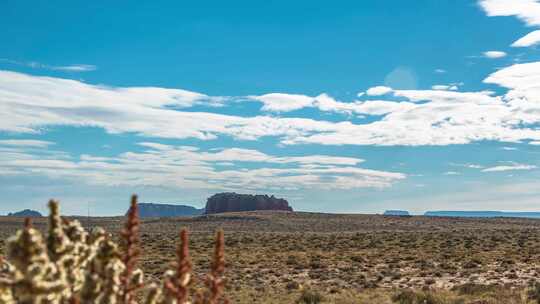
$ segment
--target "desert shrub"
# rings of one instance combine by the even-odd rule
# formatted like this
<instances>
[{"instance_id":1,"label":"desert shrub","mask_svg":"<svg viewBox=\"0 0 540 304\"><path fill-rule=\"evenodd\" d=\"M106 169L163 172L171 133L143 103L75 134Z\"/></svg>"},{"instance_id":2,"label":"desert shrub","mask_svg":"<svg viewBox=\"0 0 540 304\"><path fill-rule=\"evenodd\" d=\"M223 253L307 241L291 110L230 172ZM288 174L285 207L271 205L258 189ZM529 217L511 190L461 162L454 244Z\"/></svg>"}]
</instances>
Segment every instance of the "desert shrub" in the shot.
<instances>
[{"instance_id":1,"label":"desert shrub","mask_svg":"<svg viewBox=\"0 0 540 304\"><path fill-rule=\"evenodd\" d=\"M137 197L133 195L120 246L112 240L112 236L100 228L88 233L77 220L69 220L60 216L59 205L56 201L49 201L48 234L44 237L40 231L32 227L31 221L27 219L23 228L6 241L6 258L0 258L0 304L62 304L66 303L99 304L134 304L138 298L149 304L215 304L228 302L224 297L224 239L222 230L217 233L211 269L204 282L205 288L199 288L194 296L188 292L192 286L191 272L192 268L188 246L188 234L185 229L181 231L175 268L167 271L160 285L145 286L143 271L136 266L140 253L139 222L137 202ZM142 297L137 293L146 288L146 296Z\"/></svg>"},{"instance_id":2,"label":"desert shrub","mask_svg":"<svg viewBox=\"0 0 540 304\"><path fill-rule=\"evenodd\" d=\"M457 292L461 295L479 295L492 292L496 292L500 287L501 286L493 285L478 284L472 283L467 283L453 287L453 290Z\"/></svg>"},{"instance_id":3,"label":"desert shrub","mask_svg":"<svg viewBox=\"0 0 540 304\"><path fill-rule=\"evenodd\" d=\"M397 292L392 298L392 301L396 303L403 304L415 304L417 299L417 295L414 291L410 290L405 290Z\"/></svg>"},{"instance_id":4,"label":"desert shrub","mask_svg":"<svg viewBox=\"0 0 540 304\"><path fill-rule=\"evenodd\" d=\"M324 297L318 291L310 289L305 289L307 290L303 290L299 298L296 302L299 304L317 304L321 303L324 299Z\"/></svg>"},{"instance_id":5,"label":"desert shrub","mask_svg":"<svg viewBox=\"0 0 540 304\"><path fill-rule=\"evenodd\" d=\"M436 294L428 291L426 292L419 292L411 290L401 290L396 293L392 298L392 302L400 304L463 304L465 300L459 299L461 298L450 299L441 294Z\"/></svg>"},{"instance_id":6,"label":"desert shrub","mask_svg":"<svg viewBox=\"0 0 540 304\"><path fill-rule=\"evenodd\" d=\"M530 287L528 291L528 297L529 299L534 301L539 304L540 304L540 283L538 282L534 282Z\"/></svg>"}]
</instances>

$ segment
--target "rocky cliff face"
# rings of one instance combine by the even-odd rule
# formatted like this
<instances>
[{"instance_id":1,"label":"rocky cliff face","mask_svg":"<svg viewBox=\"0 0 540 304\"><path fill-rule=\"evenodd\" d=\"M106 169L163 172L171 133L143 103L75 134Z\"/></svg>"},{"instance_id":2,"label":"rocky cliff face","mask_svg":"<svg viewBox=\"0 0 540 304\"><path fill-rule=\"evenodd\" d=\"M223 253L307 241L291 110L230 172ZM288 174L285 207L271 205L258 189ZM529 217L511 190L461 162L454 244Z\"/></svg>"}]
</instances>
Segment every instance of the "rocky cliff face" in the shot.
<instances>
[{"instance_id":1,"label":"rocky cliff face","mask_svg":"<svg viewBox=\"0 0 540 304\"><path fill-rule=\"evenodd\" d=\"M27 209L21 211L13 213L9 213L8 216L15 217L42 217L42 214L37 211Z\"/></svg>"},{"instance_id":2,"label":"rocky cliff face","mask_svg":"<svg viewBox=\"0 0 540 304\"><path fill-rule=\"evenodd\" d=\"M160 204L148 203L139 203L139 217L173 217L190 216L199 215L203 213L205 209L198 209L194 207L190 206L182 205Z\"/></svg>"},{"instance_id":3,"label":"rocky cliff face","mask_svg":"<svg viewBox=\"0 0 540 304\"><path fill-rule=\"evenodd\" d=\"M229 212L251 211L260 210L274 210L293 211L292 207L290 207L288 202L284 199L277 198L273 196L262 195L239 194L232 192L234 193L219 193L208 198L206 206L206 214Z\"/></svg>"}]
</instances>

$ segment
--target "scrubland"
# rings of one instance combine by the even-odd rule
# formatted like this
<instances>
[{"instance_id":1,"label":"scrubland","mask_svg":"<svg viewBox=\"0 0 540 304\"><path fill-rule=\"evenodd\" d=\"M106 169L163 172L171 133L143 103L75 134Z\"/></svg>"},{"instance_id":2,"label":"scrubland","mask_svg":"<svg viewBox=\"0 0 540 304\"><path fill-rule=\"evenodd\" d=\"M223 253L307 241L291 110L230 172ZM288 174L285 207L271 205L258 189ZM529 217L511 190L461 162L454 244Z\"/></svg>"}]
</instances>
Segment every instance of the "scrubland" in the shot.
<instances>
[{"instance_id":1,"label":"scrubland","mask_svg":"<svg viewBox=\"0 0 540 304\"><path fill-rule=\"evenodd\" d=\"M265 211L165 219L142 219L140 227L141 252L139 266L144 271L147 282L157 282L176 259L179 229L186 228L190 233L189 248L193 265L194 281L204 282L207 273L211 270L215 231L222 229L225 233L225 262L226 294L231 303L401 303L405 304L466 303L484 304L491 303L540 303L540 288L536 283L540 278L540 221L531 219L497 218L493 219L406 217L391 217L376 215L339 215L314 213ZM119 238L125 219L118 218L79 218L83 225L90 228L101 226ZM0 247L5 247L5 239L22 226L22 219L2 217L0 221ZM34 220L34 227L46 231L46 219Z\"/></svg>"}]
</instances>

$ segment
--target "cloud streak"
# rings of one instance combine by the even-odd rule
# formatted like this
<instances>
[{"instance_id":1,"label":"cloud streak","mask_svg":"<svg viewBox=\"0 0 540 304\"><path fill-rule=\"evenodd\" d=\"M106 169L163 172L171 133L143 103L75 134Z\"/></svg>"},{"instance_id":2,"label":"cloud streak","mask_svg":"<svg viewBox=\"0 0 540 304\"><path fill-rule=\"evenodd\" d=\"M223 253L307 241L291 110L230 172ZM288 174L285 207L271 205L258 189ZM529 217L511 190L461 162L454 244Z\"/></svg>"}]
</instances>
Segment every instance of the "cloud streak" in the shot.
<instances>
[{"instance_id":1,"label":"cloud streak","mask_svg":"<svg viewBox=\"0 0 540 304\"><path fill-rule=\"evenodd\" d=\"M536 167L538 166L526 164L512 163L508 165L502 165L491 167L486 168L481 171L483 172L502 172L506 171L525 170L532 170L538 168Z\"/></svg>"},{"instance_id":2,"label":"cloud streak","mask_svg":"<svg viewBox=\"0 0 540 304\"><path fill-rule=\"evenodd\" d=\"M540 43L540 30L536 30L519 39L514 42L511 46L514 47L527 47L534 46Z\"/></svg>"},{"instance_id":3,"label":"cloud streak","mask_svg":"<svg viewBox=\"0 0 540 304\"><path fill-rule=\"evenodd\" d=\"M112 134L127 133L156 138L196 138L202 140L212 140L224 135L239 140L255 140L265 137L276 137L283 145L310 144L335 145L371 145L384 146L403 145L407 146L463 144L485 140L508 142L540 141L540 131L536 126L540 120L540 62L515 65L501 69L487 77L484 82L497 85L509 89L505 95L497 96L491 91L465 92L442 90L397 90L385 91L386 100L370 100L346 102L337 100L326 94L322 94L315 97L277 93L258 96L238 97L240 101L254 100L263 104L261 110L280 113L305 108L315 108L322 112L373 117L370 121L363 123L352 123L345 118L340 121L328 121L312 118L259 115L247 117L200 111L184 111L197 104L205 107L226 106L231 97L213 96L184 90L153 87L113 87L87 84L79 81L52 77L40 77L0 70L0 130L21 133L35 133L48 126L100 127Z\"/></svg>"},{"instance_id":4,"label":"cloud streak","mask_svg":"<svg viewBox=\"0 0 540 304\"><path fill-rule=\"evenodd\" d=\"M533 0L481 0L479 3L481 7L486 13L487 15L492 17L497 16L513 16L519 19L528 26L535 27L540 27L540 2ZM519 39L512 44L513 47L525 47L532 46L540 42L540 34L538 31L534 31Z\"/></svg>"},{"instance_id":5,"label":"cloud streak","mask_svg":"<svg viewBox=\"0 0 540 304\"><path fill-rule=\"evenodd\" d=\"M15 147L28 147L45 148L49 146L54 144L55 143L49 141L35 140L12 139L7 139L9 140L0 140L0 147L2 146Z\"/></svg>"},{"instance_id":6,"label":"cloud streak","mask_svg":"<svg viewBox=\"0 0 540 304\"><path fill-rule=\"evenodd\" d=\"M540 2L533 0L482 0L478 2L483 9L484 9L488 16L515 16L529 26L540 26Z\"/></svg>"},{"instance_id":7,"label":"cloud streak","mask_svg":"<svg viewBox=\"0 0 540 304\"><path fill-rule=\"evenodd\" d=\"M0 58L0 62L8 63L10 64L22 66L39 69L43 69L59 71L72 72L88 72L97 70L97 66L93 65L85 64L76 64L61 66L57 66L49 65L33 61L23 62L25 61L19 61L2 58Z\"/></svg>"},{"instance_id":8,"label":"cloud streak","mask_svg":"<svg viewBox=\"0 0 540 304\"><path fill-rule=\"evenodd\" d=\"M234 148L223 149L218 151L204 151L192 146L173 146L150 142L143 142L139 144L147 149L141 152L126 152L114 157L83 155L79 157L66 156L62 151L57 154L52 151L44 155L41 151L29 151L22 149L5 151L0 149L0 167L4 176L44 176L49 178L82 181L90 185L111 186L145 186L190 189L246 190L267 190L329 189L380 188L388 187L393 183L406 178L406 174L359 168L358 164L363 163L363 159L322 155L292 156L273 156L255 150ZM224 169L222 163L230 163Z\"/></svg>"},{"instance_id":9,"label":"cloud streak","mask_svg":"<svg viewBox=\"0 0 540 304\"><path fill-rule=\"evenodd\" d=\"M508 55L506 54L508 53L501 51L487 51L482 54L487 58L491 59L495 59L502 58Z\"/></svg>"}]
</instances>

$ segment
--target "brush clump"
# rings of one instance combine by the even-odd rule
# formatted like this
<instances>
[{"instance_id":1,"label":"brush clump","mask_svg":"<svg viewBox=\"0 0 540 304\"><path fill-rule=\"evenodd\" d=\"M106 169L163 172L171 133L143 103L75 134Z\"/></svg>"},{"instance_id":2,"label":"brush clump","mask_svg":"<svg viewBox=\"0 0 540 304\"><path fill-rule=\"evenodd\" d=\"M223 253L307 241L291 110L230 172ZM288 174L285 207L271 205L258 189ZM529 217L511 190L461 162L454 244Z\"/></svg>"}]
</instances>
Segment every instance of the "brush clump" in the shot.
<instances>
[{"instance_id":1,"label":"brush clump","mask_svg":"<svg viewBox=\"0 0 540 304\"><path fill-rule=\"evenodd\" d=\"M23 228L6 241L6 258L0 257L0 304L72 304L76 303L89 304L134 304L138 303L157 304L208 304L229 303L223 294L225 282L224 273L224 249L223 232L219 231L216 236L216 243L211 270L204 283L204 289L196 289L192 277L192 266L189 250L188 232L184 228L180 233L180 243L176 252L177 260L173 268L165 272L160 285L152 284L145 286L144 272L136 266L141 253L139 232L140 222L138 214L137 196L133 195L125 226L119 244L114 241L112 236L99 227L88 233L79 221L62 218L60 214L59 203L53 200L49 202L50 214L48 220L48 228L46 236L32 226L31 220L27 219ZM144 297L140 290L146 290ZM189 290L196 290L191 295Z\"/></svg>"}]
</instances>

